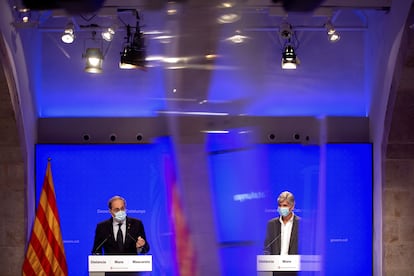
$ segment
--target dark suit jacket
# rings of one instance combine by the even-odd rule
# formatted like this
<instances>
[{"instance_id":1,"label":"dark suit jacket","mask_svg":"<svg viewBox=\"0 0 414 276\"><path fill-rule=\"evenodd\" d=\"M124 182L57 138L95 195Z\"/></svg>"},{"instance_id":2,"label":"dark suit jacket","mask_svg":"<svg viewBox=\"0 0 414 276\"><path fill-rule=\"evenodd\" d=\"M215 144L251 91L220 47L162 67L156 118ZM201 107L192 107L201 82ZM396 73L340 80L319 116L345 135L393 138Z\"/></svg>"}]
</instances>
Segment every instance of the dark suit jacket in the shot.
<instances>
[{"instance_id":1,"label":"dark suit jacket","mask_svg":"<svg viewBox=\"0 0 414 276\"><path fill-rule=\"evenodd\" d=\"M92 254L119 255L132 255L137 254L136 241L140 235L146 242L140 253L146 253L149 251L150 247L147 239L142 221L138 219L127 217L126 220L126 232L124 246L124 250L121 252L116 242L113 231L113 218L111 218L102 222L98 223L95 232L95 236Z\"/></svg>"},{"instance_id":2,"label":"dark suit jacket","mask_svg":"<svg viewBox=\"0 0 414 276\"><path fill-rule=\"evenodd\" d=\"M264 251L269 254L274 255L279 255L281 250L281 224L278 217L272 219L268 221L267 226L266 236L264 244ZM300 217L294 215L291 235L288 254L291 255L295 255L299 254L298 244L299 234L299 225Z\"/></svg>"}]
</instances>

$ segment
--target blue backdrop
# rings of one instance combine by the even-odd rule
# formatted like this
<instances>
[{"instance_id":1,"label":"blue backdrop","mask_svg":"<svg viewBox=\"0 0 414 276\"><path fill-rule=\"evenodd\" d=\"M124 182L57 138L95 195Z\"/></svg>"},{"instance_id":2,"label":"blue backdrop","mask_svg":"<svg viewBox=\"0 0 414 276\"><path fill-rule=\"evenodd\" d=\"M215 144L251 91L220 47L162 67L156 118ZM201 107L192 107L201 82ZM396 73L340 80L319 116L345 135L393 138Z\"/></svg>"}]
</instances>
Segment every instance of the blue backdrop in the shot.
<instances>
[{"instance_id":1,"label":"blue backdrop","mask_svg":"<svg viewBox=\"0 0 414 276\"><path fill-rule=\"evenodd\" d=\"M143 221L153 257L154 267L154 275L161 275L160 272L172 273L173 269L171 259L171 227L169 223L169 210L167 204L167 194L163 171L162 155L166 153L163 144L149 145L37 145L36 157L37 199L39 199L46 168L47 158L52 158L52 172L54 181L63 238L70 275L87 275L87 256L91 253L96 224L110 217L107 205L108 199L114 195L121 195L127 199L127 214Z\"/></svg>"},{"instance_id":2,"label":"blue backdrop","mask_svg":"<svg viewBox=\"0 0 414 276\"><path fill-rule=\"evenodd\" d=\"M224 141L210 136L208 146L212 194L222 275L255 275L255 256L262 253L266 222L276 215L276 196L284 190L292 191L296 197L296 213L304 219L306 231L301 236L304 254L315 253L323 255L325 275L372 275L372 150L370 144L334 144L326 146L326 151L317 146L305 146L296 144L242 145L230 140ZM116 193L127 198L128 215L143 219L154 260L154 275L174 275L171 230L166 184L162 159L164 154L171 154L171 148L162 142L156 144L122 145L36 145L36 195L39 199L48 157L52 158L52 170L61 222L62 232L70 275L87 275L87 256L91 252L96 223L109 218L106 201Z\"/></svg>"},{"instance_id":3,"label":"blue backdrop","mask_svg":"<svg viewBox=\"0 0 414 276\"><path fill-rule=\"evenodd\" d=\"M282 191L289 190L295 195L296 203L294 212L302 218L300 250L302 254L312 254L321 255L323 259L322 266L325 275L372 275L372 146L368 144L328 144L322 152L320 146L306 146L298 144L276 144L234 147L230 142L227 146L218 147L214 137L210 140L210 165L218 241L221 245L222 275L255 275L256 254L262 254L267 221L277 215L277 197Z\"/></svg>"}]
</instances>

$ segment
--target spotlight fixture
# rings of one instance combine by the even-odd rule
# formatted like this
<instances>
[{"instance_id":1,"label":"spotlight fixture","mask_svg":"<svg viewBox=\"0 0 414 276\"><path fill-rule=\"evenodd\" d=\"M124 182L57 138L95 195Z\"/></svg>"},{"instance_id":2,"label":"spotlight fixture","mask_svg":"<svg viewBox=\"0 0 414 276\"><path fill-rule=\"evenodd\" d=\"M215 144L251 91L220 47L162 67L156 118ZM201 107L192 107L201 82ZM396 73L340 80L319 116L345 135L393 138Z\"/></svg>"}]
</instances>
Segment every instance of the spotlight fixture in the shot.
<instances>
[{"instance_id":1,"label":"spotlight fixture","mask_svg":"<svg viewBox=\"0 0 414 276\"><path fill-rule=\"evenodd\" d=\"M289 44L287 44L284 49L283 53L282 54L282 64L281 62L282 69L296 69L297 67L298 61L296 55L295 50L293 46Z\"/></svg>"},{"instance_id":2,"label":"spotlight fixture","mask_svg":"<svg viewBox=\"0 0 414 276\"><path fill-rule=\"evenodd\" d=\"M13 7L16 12L16 22L19 23L29 23L32 17L31 10L27 8L20 8L16 6L13 6Z\"/></svg>"},{"instance_id":3,"label":"spotlight fixture","mask_svg":"<svg viewBox=\"0 0 414 276\"><path fill-rule=\"evenodd\" d=\"M236 3L234 2L236 1L222 1L224 2L220 3L218 7L221 8L230 8L234 7Z\"/></svg>"},{"instance_id":4,"label":"spotlight fixture","mask_svg":"<svg viewBox=\"0 0 414 276\"><path fill-rule=\"evenodd\" d=\"M280 26L279 28L279 32L280 36L284 39L289 39L291 38L293 33L292 27L288 22L283 22Z\"/></svg>"},{"instance_id":5,"label":"spotlight fixture","mask_svg":"<svg viewBox=\"0 0 414 276\"><path fill-rule=\"evenodd\" d=\"M296 69L299 62L295 52L295 48L297 48L298 42L292 27L288 22L285 21L280 25L279 30L279 34L282 40L284 40L284 47L283 45L281 64L282 69Z\"/></svg>"},{"instance_id":6,"label":"spotlight fixture","mask_svg":"<svg viewBox=\"0 0 414 276\"><path fill-rule=\"evenodd\" d=\"M74 39L75 39L74 28L74 24L71 22L69 22L65 27L64 32L61 37L61 38L63 42L68 44L73 43Z\"/></svg>"},{"instance_id":7,"label":"spotlight fixture","mask_svg":"<svg viewBox=\"0 0 414 276\"><path fill-rule=\"evenodd\" d=\"M137 14L137 21L134 35L132 34L130 25L127 26L127 30L126 43L121 54L119 66L122 69L141 69L145 70L146 64L146 53L144 36L140 29L139 21L139 17Z\"/></svg>"},{"instance_id":8,"label":"spotlight fixture","mask_svg":"<svg viewBox=\"0 0 414 276\"><path fill-rule=\"evenodd\" d=\"M13 14L14 20L10 24L16 28L37 28L39 24L39 20L40 16L39 12L35 11L33 11L30 9L26 7L21 7L21 8L15 5L13 5Z\"/></svg>"},{"instance_id":9,"label":"spotlight fixture","mask_svg":"<svg viewBox=\"0 0 414 276\"><path fill-rule=\"evenodd\" d=\"M339 41L340 37L339 33L337 32L332 23L330 20L328 20L325 25L326 30L328 35L328 40L333 43Z\"/></svg>"},{"instance_id":10,"label":"spotlight fixture","mask_svg":"<svg viewBox=\"0 0 414 276\"><path fill-rule=\"evenodd\" d=\"M104 56L102 52L102 45L101 46L101 47L96 47L96 31L93 31L92 34L92 39L91 39L95 46L93 47L86 48L86 52L81 56L86 59L85 71L89 73L101 73L102 71L102 67ZM101 45L102 41L101 39Z\"/></svg>"},{"instance_id":11,"label":"spotlight fixture","mask_svg":"<svg viewBox=\"0 0 414 276\"><path fill-rule=\"evenodd\" d=\"M31 13L30 9L25 8L21 8L20 10L19 8L19 17L21 21L21 22L26 23L28 23L29 22L31 17Z\"/></svg>"},{"instance_id":12,"label":"spotlight fixture","mask_svg":"<svg viewBox=\"0 0 414 276\"><path fill-rule=\"evenodd\" d=\"M238 14L237 13L233 13L229 12L230 13L225 13L221 15L217 18L217 22L221 24L226 24L233 23L239 20L240 20L241 16Z\"/></svg>"},{"instance_id":13,"label":"spotlight fixture","mask_svg":"<svg viewBox=\"0 0 414 276\"><path fill-rule=\"evenodd\" d=\"M84 56L86 59L85 71L89 73L102 73L103 56L102 52L100 48L87 48L85 53Z\"/></svg>"},{"instance_id":14,"label":"spotlight fixture","mask_svg":"<svg viewBox=\"0 0 414 276\"><path fill-rule=\"evenodd\" d=\"M173 16L179 13L180 11L180 6L178 2L179 1L169 1L171 0L167 1L166 14L169 16Z\"/></svg>"},{"instance_id":15,"label":"spotlight fixture","mask_svg":"<svg viewBox=\"0 0 414 276\"><path fill-rule=\"evenodd\" d=\"M235 1L223 1L222 3L218 5L218 9L222 9L221 13L217 18L217 22L221 24L226 24L233 23L239 20L240 20L241 16L239 12L238 12L233 9L236 5Z\"/></svg>"},{"instance_id":16,"label":"spotlight fixture","mask_svg":"<svg viewBox=\"0 0 414 276\"><path fill-rule=\"evenodd\" d=\"M33 15L31 9L23 7L20 8L16 6L13 6L13 7L15 14L15 22L11 23L20 27L29 27L36 26L35 22L37 23L39 23L34 20L33 19L34 15L36 15L36 11Z\"/></svg>"},{"instance_id":17,"label":"spotlight fixture","mask_svg":"<svg viewBox=\"0 0 414 276\"><path fill-rule=\"evenodd\" d=\"M236 30L234 34L226 39L225 40L233 43L236 44L244 43L249 37L242 35L241 31L240 30Z\"/></svg>"},{"instance_id":18,"label":"spotlight fixture","mask_svg":"<svg viewBox=\"0 0 414 276\"><path fill-rule=\"evenodd\" d=\"M114 26L112 26L107 28L102 31L101 35L104 40L109 42L112 41L115 34L115 31L116 27Z\"/></svg>"}]
</instances>

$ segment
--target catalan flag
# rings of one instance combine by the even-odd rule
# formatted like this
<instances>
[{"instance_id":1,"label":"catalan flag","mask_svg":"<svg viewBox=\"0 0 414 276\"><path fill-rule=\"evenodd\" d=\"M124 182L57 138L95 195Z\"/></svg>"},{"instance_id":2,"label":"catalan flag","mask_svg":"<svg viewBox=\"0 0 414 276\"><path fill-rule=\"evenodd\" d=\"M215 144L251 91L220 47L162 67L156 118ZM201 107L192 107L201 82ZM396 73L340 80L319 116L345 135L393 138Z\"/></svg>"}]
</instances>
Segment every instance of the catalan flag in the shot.
<instances>
[{"instance_id":1,"label":"catalan flag","mask_svg":"<svg viewBox=\"0 0 414 276\"><path fill-rule=\"evenodd\" d=\"M183 209L179 192L171 158L169 156L164 159L165 165L166 180L169 192L169 200L172 219L173 236L174 238L173 243L175 248L176 268L176 275L183 276L194 276L198 275L195 249L191 237L185 214Z\"/></svg>"},{"instance_id":2,"label":"catalan flag","mask_svg":"<svg viewBox=\"0 0 414 276\"><path fill-rule=\"evenodd\" d=\"M60 224L52 175L50 160L48 162L39 203L36 211L36 215L32 230L31 237L28 245L25 259L23 265L23 275L31 276L38 275L54 275L59 276L64 275L68 275L68 271L61 232Z\"/></svg>"}]
</instances>

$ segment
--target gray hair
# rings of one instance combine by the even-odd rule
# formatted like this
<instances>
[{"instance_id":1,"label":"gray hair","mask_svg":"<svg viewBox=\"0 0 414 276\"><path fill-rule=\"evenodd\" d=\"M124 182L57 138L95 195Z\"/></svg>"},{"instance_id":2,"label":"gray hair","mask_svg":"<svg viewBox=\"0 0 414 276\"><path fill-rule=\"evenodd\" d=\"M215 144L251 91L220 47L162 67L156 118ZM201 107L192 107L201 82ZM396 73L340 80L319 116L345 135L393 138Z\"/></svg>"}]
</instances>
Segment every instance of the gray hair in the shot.
<instances>
[{"instance_id":1,"label":"gray hair","mask_svg":"<svg viewBox=\"0 0 414 276\"><path fill-rule=\"evenodd\" d=\"M108 208L111 209L112 209L112 203L114 200L118 200L118 199L123 201L124 203L125 208L126 206L126 202L125 198L124 198L120 196L117 195L112 197L108 200Z\"/></svg>"},{"instance_id":2,"label":"gray hair","mask_svg":"<svg viewBox=\"0 0 414 276\"><path fill-rule=\"evenodd\" d=\"M295 200L294 196L291 192L287 191L281 192L277 199L277 203L279 204L285 201L286 201L291 205L289 206L294 206L295 204Z\"/></svg>"}]
</instances>

